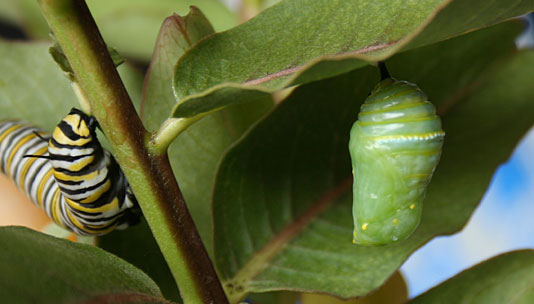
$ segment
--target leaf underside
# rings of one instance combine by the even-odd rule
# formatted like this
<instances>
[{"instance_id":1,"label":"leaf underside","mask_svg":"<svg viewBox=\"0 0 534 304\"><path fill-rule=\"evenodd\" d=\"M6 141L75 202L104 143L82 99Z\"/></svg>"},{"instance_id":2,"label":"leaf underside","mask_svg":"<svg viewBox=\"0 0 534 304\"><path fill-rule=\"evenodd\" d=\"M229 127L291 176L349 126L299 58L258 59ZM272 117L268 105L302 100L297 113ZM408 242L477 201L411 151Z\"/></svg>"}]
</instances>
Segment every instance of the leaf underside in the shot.
<instances>
[{"instance_id":1,"label":"leaf underside","mask_svg":"<svg viewBox=\"0 0 534 304\"><path fill-rule=\"evenodd\" d=\"M458 35L504 21L534 10L534 4L527 0L514 2L474 0L430 0L415 2L380 0L381 1L338 0L334 1L286 0L271 7L247 22L228 31L216 34L202 41L181 58L177 65L173 85L178 103L170 116L185 117L192 115L194 107L203 110L211 103L214 109L221 104L226 105L248 101L252 89L259 93L272 92L291 85L306 83L339 75L373 62L386 59L398 52L442 41ZM226 90L233 87L232 94L221 94L216 102L212 102L217 90Z\"/></svg>"},{"instance_id":2,"label":"leaf underside","mask_svg":"<svg viewBox=\"0 0 534 304\"><path fill-rule=\"evenodd\" d=\"M354 246L351 242L352 235L350 162L347 148L349 129L356 118L360 105L379 78L376 68L369 67L331 79L299 87L271 113L246 134L224 157L217 174L213 200L216 263L231 301L236 302L248 292L262 292L281 289L326 292L342 297L352 297L364 295L380 285L412 252L435 236L456 232L464 225L479 202L497 166L506 159L517 142L534 121L533 91L528 88L534 65L534 53L526 51L516 52L513 40L521 27L512 22L476 32L441 43L400 54L387 62L394 77L417 83L437 107L442 119L446 137L441 162L428 189L421 226L408 240L383 247ZM499 37L500 45L494 45L495 37Z\"/></svg>"}]
</instances>

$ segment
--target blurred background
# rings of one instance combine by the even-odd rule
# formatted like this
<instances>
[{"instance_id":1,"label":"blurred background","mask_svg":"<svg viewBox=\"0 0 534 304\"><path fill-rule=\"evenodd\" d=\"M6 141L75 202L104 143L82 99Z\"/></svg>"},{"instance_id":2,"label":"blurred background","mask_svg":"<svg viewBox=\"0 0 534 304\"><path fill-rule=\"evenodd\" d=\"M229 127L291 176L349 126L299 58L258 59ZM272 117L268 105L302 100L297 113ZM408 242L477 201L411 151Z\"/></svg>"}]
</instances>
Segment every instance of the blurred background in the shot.
<instances>
[{"instance_id":1,"label":"blurred background","mask_svg":"<svg viewBox=\"0 0 534 304\"><path fill-rule=\"evenodd\" d=\"M437 237L414 253L402 266L401 271L408 285L410 297L416 296L437 284L478 263L498 254L517 249L534 248L534 222L531 218L534 213L534 128L524 137L507 162L500 166L494 175L491 183L481 203L468 223L461 232L451 236ZM15 5L16 1L0 0L0 37L4 39L24 39L30 33L31 37L46 38L48 31L42 20L27 21L32 15L41 13L32 6L27 7L26 23L17 22L17 15L24 15L20 9L28 5L28 1L22 1ZM31 203L20 202L26 200L8 180L0 176L0 193L12 192L18 198L12 200L11 206L0 205L0 214L9 215L0 219L0 225L14 224L29 225L36 229L41 229L48 221ZM240 0L223 0L229 11L217 20L212 20L217 30L224 30L251 17L267 6L274 4L276 0L269 1L247 0L248 6L242 8ZM519 48L534 48L534 14L527 17L529 28L522 36L518 37L517 44ZM145 50L141 50L137 53L125 54L141 62L141 67L151 52L153 43ZM161 20L171 12L164 11L162 17L154 15L149 17L156 20L155 31L150 39L155 39ZM151 20L146 20L147 24L139 25L146 29L152 26ZM210 19L210 11L199 5ZM117 44L129 42L118 39ZM28 216L31 212L36 218ZM177 10L181 15L186 12ZM120 32L120 27L115 30Z\"/></svg>"}]
</instances>

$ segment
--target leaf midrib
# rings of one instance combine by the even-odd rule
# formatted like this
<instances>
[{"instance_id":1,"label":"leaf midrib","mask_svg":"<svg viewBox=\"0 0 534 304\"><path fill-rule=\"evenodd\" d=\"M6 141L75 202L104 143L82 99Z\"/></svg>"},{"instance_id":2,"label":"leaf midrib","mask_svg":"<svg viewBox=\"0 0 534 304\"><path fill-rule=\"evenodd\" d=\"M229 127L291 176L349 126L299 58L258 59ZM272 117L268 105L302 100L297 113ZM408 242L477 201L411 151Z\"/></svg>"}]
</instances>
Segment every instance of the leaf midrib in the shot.
<instances>
[{"instance_id":1,"label":"leaf midrib","mask_svg":"<svg viewBox=\"0 0 534 304\"><path fill-rule=\"evenodd\" d=\"M352 187L352 177L349 177L334 187L324 193L321 198L309 207L304 214L298 217L295 221L288 225L279 232L264 246L253 254L245 265L231 278L225 281L225 287L230 303L238 303L247 293L245 285L258 275L268 266L270 261L296 236L316 218L325 211L344 194Z\"/></svg>"},{"instance_id":2,"label":"leaf midrib","mask_svg":"<svg viewBox=\"0 0 534 304\"><path fill-rule=\"evenodd\" d=\"M288 76L294 73L298 72L302 69L311 67L316 63L324 59L339 57L352 56L352 55L363 54L384 49L394 45L400 42L400 39L395 41L374 45L370 45L354 51L340 53L335 55L327 55L319 56L304 64L294 67L283 69L269 75L245 81L243 84L248 86L259 85L276 79L281 77Z\"/></svg>"}]
</instances>

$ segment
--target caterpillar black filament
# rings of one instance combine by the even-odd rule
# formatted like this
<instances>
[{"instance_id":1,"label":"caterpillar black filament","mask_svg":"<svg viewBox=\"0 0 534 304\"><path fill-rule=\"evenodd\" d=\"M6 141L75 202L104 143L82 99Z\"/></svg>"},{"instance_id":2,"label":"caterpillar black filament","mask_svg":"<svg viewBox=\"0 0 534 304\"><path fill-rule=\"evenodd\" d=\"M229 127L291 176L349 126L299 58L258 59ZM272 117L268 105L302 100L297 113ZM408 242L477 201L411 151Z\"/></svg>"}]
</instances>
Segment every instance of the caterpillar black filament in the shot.
<instances>
[{"instance_id":1,"label":"caterpillar black filament","mask_svg":"<svg viewBox=\"0 0 534 304\"><path fill-rule=\"evenodd\" d=\"M96 136L96 128L98 124L95 118L73 108L70 113L58 124L51 136L28 124L12 121L0 121L0 170L13 180L22 191L26 193L35 204L44 210L55 223L80 235L88 235L92 236L103 235L117 228L123 229L138 221L139 212L136 200L123 173L112 155L101 146Z\"/></svg>"}]
</instances>

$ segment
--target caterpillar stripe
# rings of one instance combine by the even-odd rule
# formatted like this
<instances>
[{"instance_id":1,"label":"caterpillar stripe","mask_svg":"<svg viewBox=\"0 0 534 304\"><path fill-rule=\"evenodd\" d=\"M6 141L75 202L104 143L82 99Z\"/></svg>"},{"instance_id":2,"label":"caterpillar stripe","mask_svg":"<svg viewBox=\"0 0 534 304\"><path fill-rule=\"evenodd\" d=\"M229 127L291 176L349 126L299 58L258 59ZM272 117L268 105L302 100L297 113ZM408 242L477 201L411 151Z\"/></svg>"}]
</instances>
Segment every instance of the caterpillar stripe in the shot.
<instances>
[{"instance_id":1,"label":"caterpillar stripe","mask_svg":"<svg viewBox=\"0 0 534 304\"><path fill-rule=\"evenodd\" d=\"M427 96L414 84L386 77L375 88L362 106L357 120L351 129L349 148L352 161L354 182L353 187L353 207L354 229L353 242L357 244L370 245L382 245L405 239L414 232L420 221L426 188L439 161L444 134L441 128L440 118L435 114L435 107L427 100Z\"/></svg>"},{"instance_id":2,"label":"caterpillar stripe","mask_svg":"<svg viewBox=\"0 0 534 304\"><path fill-rule=\"evenodd\" d=\"M117 228L122 229L137 221L139 213L136 200L120 168L110 153L102 148L95 134L97 123L95 118L87 115L75 108L58 124L51 136L32 126L24 123L13 121L0 122L0 168L3 173L12 179L21 190L26 193L35 204L44 210L55 223L80 235L103 235Z\"/></svg>"}]
</instances>

